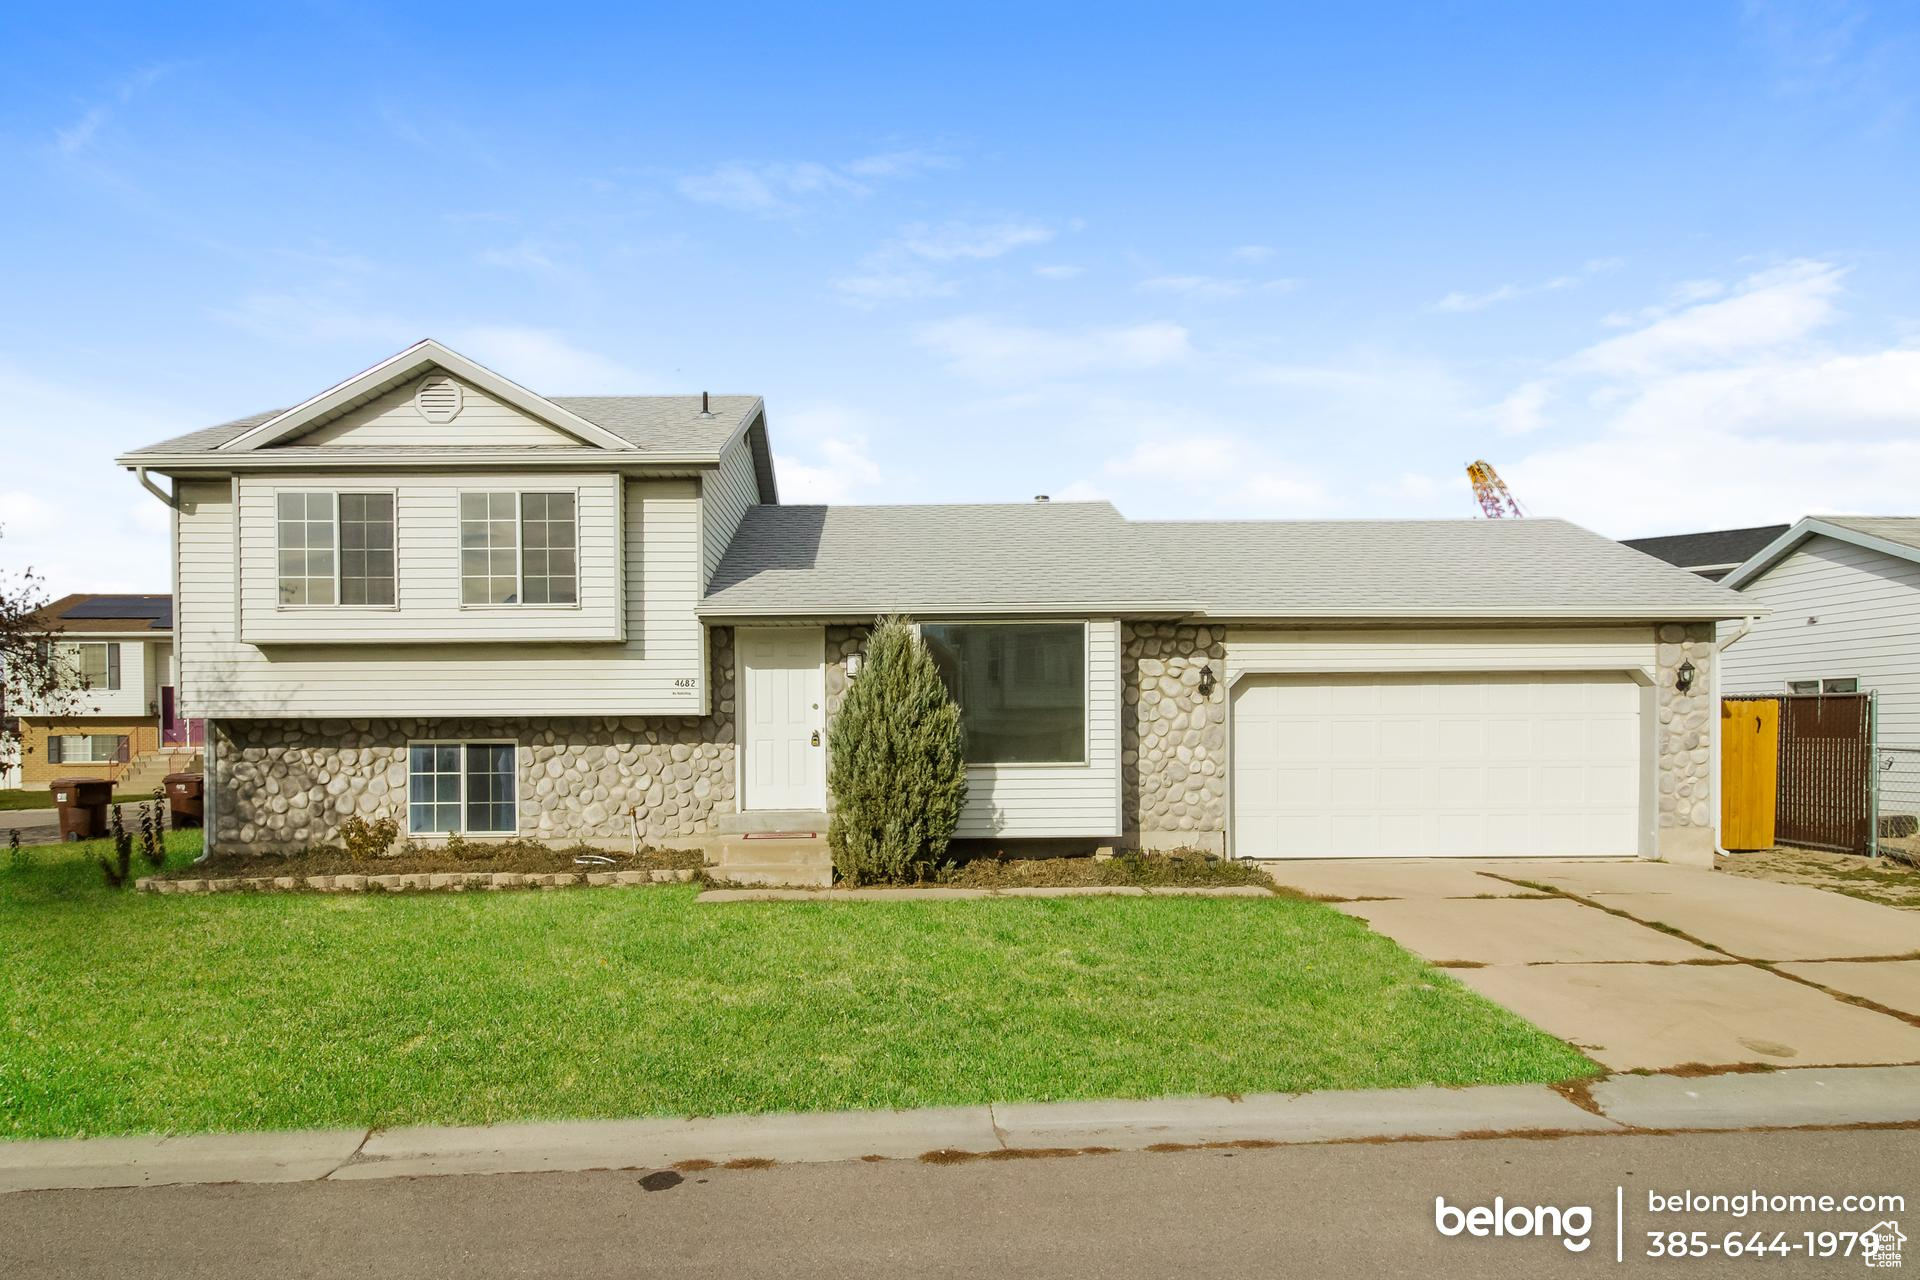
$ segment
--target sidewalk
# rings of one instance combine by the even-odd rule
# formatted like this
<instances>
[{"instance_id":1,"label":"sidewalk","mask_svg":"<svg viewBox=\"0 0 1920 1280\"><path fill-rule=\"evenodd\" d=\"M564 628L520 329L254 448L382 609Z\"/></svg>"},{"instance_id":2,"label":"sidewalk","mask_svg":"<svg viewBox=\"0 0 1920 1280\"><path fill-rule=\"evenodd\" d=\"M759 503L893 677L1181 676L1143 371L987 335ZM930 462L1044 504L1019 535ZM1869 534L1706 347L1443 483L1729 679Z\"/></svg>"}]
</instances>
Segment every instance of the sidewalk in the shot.
<instances>
[{"instance_id":1,"label":"sidewalk","mask_svg":"<svg viewBox=\"0 0 1920 1280\"><path fill-rule=\"evenodd\" d=\"M1013 1157L1038 1151L1163 1150L1212 1144L1269 1145L1519 1136L1619 1134L1655 1130L1729 1130L1920 1123L1920 1066L1801 1069L1701 1077L1619 1075L1592 1084L1579 1104L1548 1086L1497 1086L1030 1104L1009 1104L921 1110L538 1123L468 1128L443 1127L0 1142L0 1192L229 1182L258 1183L738 1164L838 1162L871 1158L942 1161Z\"/></svg>"}]
</instances>

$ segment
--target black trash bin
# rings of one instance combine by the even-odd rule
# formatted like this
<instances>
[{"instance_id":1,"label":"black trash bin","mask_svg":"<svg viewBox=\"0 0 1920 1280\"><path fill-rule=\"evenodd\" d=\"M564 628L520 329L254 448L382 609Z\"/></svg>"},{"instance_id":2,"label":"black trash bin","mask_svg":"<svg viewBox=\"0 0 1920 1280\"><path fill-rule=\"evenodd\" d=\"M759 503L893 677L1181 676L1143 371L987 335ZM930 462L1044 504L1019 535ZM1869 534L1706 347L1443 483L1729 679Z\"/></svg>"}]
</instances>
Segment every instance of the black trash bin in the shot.
<instances>
[{"instance_id":1,"label":"black trash bin","mask_svg":"<svg viewBox=\"0 0 1920 1280\"><path fill-rule=\"evenodd\" d=\"M171 825L176 829L201 827L203 820L203 807L204 775L199 773L175 773L164 776L163 785L169 806Z\"/></svg>"},{"instance_id":2,"label":"black trash bin","mask_svg":"<svg viewBox=\"0 0 1920 1280\"><path fill-rule=\"evenodd\" d=\"M104 837L107 833L106 811L112 798L113 786L111 780L80 777L68 777L54 780L49 786L59 815L59 823L62 839L69 842Z\"/></svg>"}]
</instances>

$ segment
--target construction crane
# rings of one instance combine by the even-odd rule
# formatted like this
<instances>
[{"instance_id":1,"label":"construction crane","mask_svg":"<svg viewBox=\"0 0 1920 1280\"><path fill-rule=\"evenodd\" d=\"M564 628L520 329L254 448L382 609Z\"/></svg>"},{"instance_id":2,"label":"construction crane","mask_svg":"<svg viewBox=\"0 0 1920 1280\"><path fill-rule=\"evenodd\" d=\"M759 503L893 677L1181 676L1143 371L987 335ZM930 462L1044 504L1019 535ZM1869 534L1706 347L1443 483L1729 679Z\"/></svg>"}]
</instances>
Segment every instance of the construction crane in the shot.
<instances>
[{"instance_id":1,"label":"construction crane","mask_svg":"<svg viewBox=\"0 0 1920 1280\"><path fill-rule=\"evenodd\" d=\"M1486 518L1522 517L1526 514L1491 464L1482 459L1468 463L1466 469L1476 498Z\"/></svg>"}]
</instances>

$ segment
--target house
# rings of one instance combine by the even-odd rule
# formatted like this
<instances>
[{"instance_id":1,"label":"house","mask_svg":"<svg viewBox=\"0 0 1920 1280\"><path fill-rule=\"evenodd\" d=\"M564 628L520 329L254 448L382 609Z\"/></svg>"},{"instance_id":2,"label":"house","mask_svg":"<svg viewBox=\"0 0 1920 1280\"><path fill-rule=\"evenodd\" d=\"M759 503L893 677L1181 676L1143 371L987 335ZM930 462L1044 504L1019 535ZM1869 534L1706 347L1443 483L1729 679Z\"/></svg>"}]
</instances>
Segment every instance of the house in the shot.
<instances>
[{"instance_id":1,"label":"house","mask_svg":"<svg viewBox=\"0 0 1920 1280\"><path fill-rule=\"evenodd\" d=\"M49 700L18 703L21 786L43 786L58 776L107 777L131 790L150 791L166 773L191 764L190 730L175 700L173 602L169 595L69 594L36 611L30 622L68 667L68 691Z\"/></svg>"},{"instance_id":2,"label":"house","mask_svg":"<svg viewBox=\"0 0 1920 1280\"><path fill-rule=\"evenodd\" d=\"M1767 525L1755 527L1622 540L1624 545L1693 572L1712 581L1721 581L1750 557L1788 530L1788 525Z\"/></svg>"},{"instance_id":3,"label":"house","mask_svg":"<svg viewBox=\"0 0 1920 1280\"><path fill-rule=\"evenodd\" d=\"M247 417L126 454L119 461L175 508L181 688L187 708L207 720L212 838L218 847L288 848L332 837L345 815L394 815L415 835L701 843L726 863L741 834L824 830L826 741L873 618L902 611L919 623L963 709L971 763L961 839L1205 847L1242 856L1535 854L1709 857L1714 841L1709 771L1715 623L1744 607L1726 590L1562 521L1136 522L1101 502L904 506L797 506L779 502L764 403L755 396L548 397L427 340L291 408Z\"/></svg>"},{"instance_id":4,"label":"house","mask_svg":"<svg viewBox=\"0 0 1920 1280\"><path fill-rule=\"evenodd\" d=\"M1764 614L1725 656L1721 683L1728 694L1874 693L1881 813L1920 814L1920 612L1920 517L1862 517L1810 516L1783 530L1723 580Z\"/></svg>"}]
</instances>

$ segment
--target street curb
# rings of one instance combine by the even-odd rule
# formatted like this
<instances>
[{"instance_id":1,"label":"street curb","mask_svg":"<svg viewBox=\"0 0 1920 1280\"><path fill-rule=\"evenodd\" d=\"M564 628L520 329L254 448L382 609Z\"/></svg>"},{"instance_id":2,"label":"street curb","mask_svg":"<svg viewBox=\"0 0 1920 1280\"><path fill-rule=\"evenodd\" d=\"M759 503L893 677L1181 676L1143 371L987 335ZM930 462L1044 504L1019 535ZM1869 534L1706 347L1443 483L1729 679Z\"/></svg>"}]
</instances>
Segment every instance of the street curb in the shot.
<instances>
[{"instance_id":1,"label":"street curb","mask_svg":"<svg viewBox=\"0 0 1920 1280\"><path fill-rule=\"evenodd\" d=\"M946 1161L1044 1151L1140 1151L1212 1146L1617 1134L1682 1129L1697 1131L1920 1123L1920 1066L1790 1069L1760 1074L1617 1076L1586 1089L1596 1112L1545 1086L1488 1086L1078 1102L998 1104L917 1110L550 1122L462 1128L445 1127L0 1142L0 1193L224 1182L261 1183L457 1175L834 1162L877 1158Z\"/></svg>"}]
</instances>

